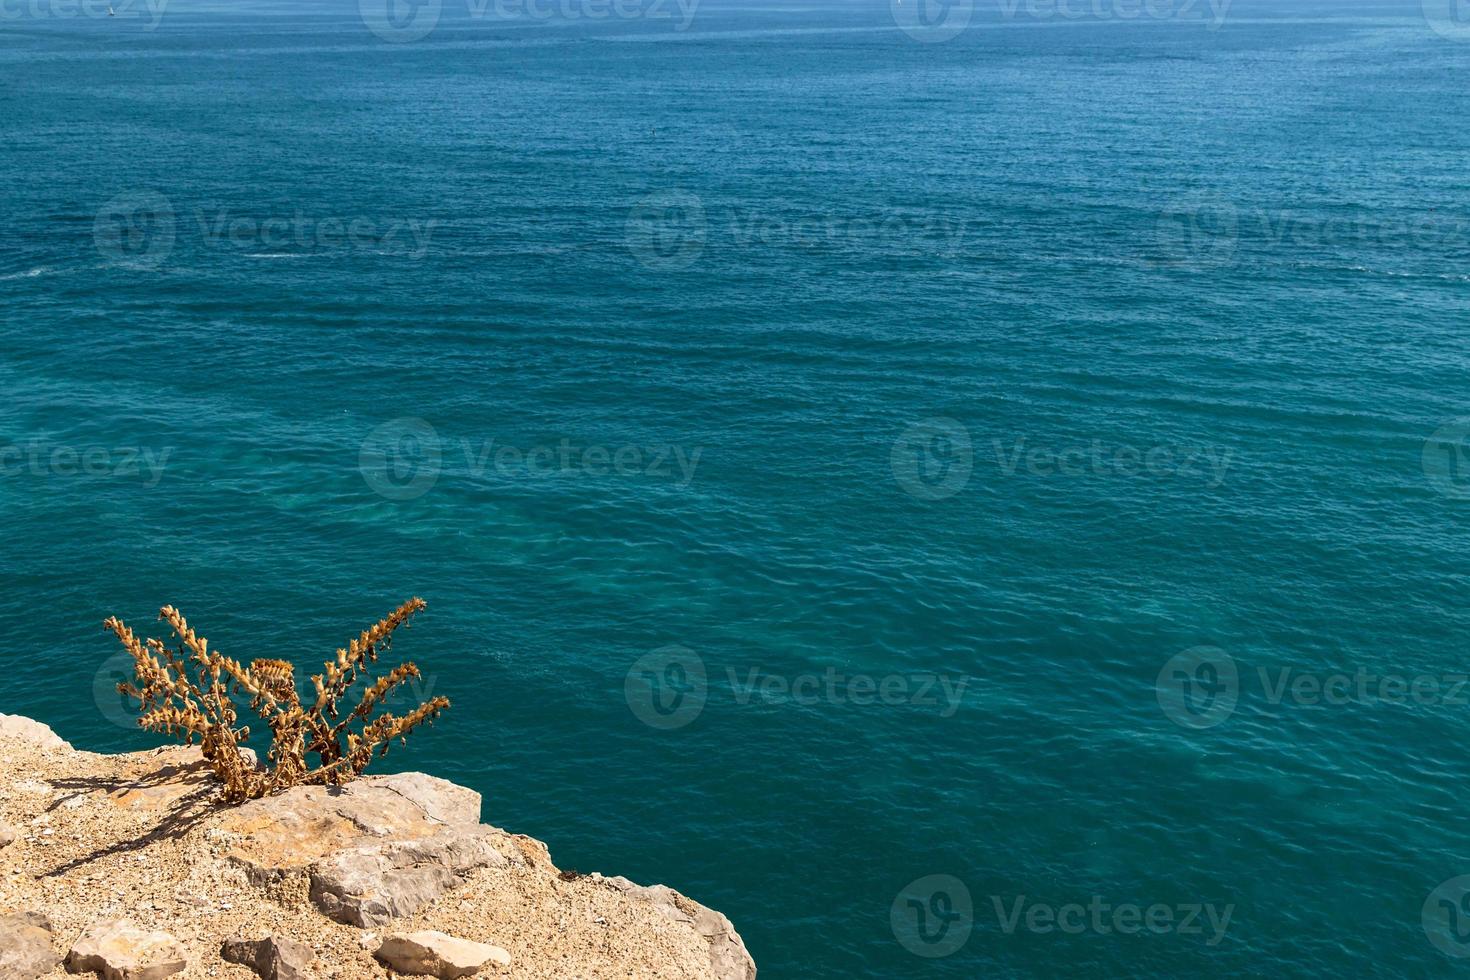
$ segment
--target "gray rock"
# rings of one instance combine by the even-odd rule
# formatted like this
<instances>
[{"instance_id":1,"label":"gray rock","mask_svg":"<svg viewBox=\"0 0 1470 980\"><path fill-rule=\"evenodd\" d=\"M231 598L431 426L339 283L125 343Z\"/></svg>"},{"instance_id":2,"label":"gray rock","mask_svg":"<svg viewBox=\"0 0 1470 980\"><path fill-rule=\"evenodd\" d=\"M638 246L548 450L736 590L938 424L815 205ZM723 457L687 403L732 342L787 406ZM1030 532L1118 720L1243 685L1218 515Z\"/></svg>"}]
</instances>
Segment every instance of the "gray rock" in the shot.
<instances>
[{"instance_id":1,"label":"gray rock","mask_svg":"<svg viewBox=\"0 0 1470 980\"><path fill-rule=\"evenodd\" d=\"M248 967L264 980L309 980L313 975L313 965L316 959L314 950L309 946L286 938L270 936L260 940L234 939L224 943L220 954L225 961Z\"/></svg>"},{"instance_id":2,"label":"gray rock","mask_svg":"<svg viewBox=\"0 0 1470 980\"><path fill-rule=\"evenodd\" d=\"M33 742L46 748L73 751L72 746L55 734L53 730L44 724L23 716L0 714L0 738L10 738Z\"/></svg>"},{"instance_id":3,"label":"gray rock","mask_svg":"<svg viewBox=\"0 0 1470 980\"><path fill-rule=\"evenodd\" d=\"M360 792L374 788L387 789L403 797L423 811L431 819L453 825L479 825L481 816L482 800L479 793L448 781L417 772L409 772L392 775L371 777L348 786L348 792Z\"/></svg>"},{"instance_id":4,"label":"gray rock","mask_svg":"<svg viewBox=\"0 0 1470 980\"><path fill-rule=\"evenodd\" d=\"M122 919L94 924L73 944L65 963L67 970L72 973L94 972L106 980L161 980L186 969L187 963L181 946L175 938L166 933L141 929L132 920Z\"/></svg>"},{"instance_id":5,"label":"gray rock","mask_svg":"<svg viewBox=\"0 0 1470 980\"><path fill-rule=\"evenodd\" d=\"M366 929L415 912L458 885L474 869L528 863L524 847L503 831L479 824L480 796L475 792L417 772L356 780L342 787L300 786L274 797L248 802L223 814L216 829L227 844L226 858L242 867L249 881L268 888L292 879L303 879L312 902L330 918Z\"/></svg>"},{"instance_id":6,"label":"gray rock","mask_svg":"<svg viewBox=\"0 0 1470 980\"><path fill-rule=\"evenodd\" d=\"M391 970L401 973L436 977L440 980L453 980L474 975L492 965L503 968L511 964L510 954L500 947L463 940L436 931L422 931L409 934L397 934L387 937L374 956Z\"/></svg>"},{"instance_id":7,"label":"gray rock","mask_svg":"<svg viewBox=\"0 0 1470 980\"><path fill-rule=\"evenodd\" d=\"M55 928L49 916L45 912L10 913L9 915L50 933L55 933Z\"/></svg>"},{"instance_id":8,"label":"gray rock","mask_svg":"<svg viewBox=\"0 0 1470 980\"><path fill-rule=\"evenodd\" d=\"M62 958L52 947L52 925L42 913L0 915L0 978L7 980L34 980L51 972L61 964Z\"/></svg>"},{"instance_id":9,"label":"gray rock","mask_svg":"<svg viewBox=\"0 0 1470 980\"><path fill-rule=\"evenodd\" d=\"M478 826L463 830L446 827L433 836L417 840L389 842L335 852L313 865L310 871L310 898L324 914L337 921L364 928L384 925L395 918L410 915L460 884L461 878L477 868L506 866L510 861L493 845L505 835L491 827Z\"/></svg>"}]
</instances>

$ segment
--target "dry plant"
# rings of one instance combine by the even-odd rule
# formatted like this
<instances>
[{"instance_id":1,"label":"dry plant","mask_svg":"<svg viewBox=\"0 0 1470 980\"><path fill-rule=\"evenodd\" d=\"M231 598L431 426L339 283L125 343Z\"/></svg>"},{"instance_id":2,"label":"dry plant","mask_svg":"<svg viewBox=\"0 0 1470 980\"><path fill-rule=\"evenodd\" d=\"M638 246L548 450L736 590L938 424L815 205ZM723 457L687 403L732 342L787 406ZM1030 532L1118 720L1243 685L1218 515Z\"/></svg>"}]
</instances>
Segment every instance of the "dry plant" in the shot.
<instances>
[{"instance_id":1,"label":"dry plant","mask_svg":"<svg viewBox=\"0 0 1470 980\"><path fill-rule=\"evenodd\" d=\"M198 636L178 610L168 605L159 612L179 640L175 649L152 637L142 643L122 621L111 617L104 623L134 659L135 682L119 684L118 691L140 701L140 727L181 737L187 745L200 739L204 756L224 784L226 801L237 802L263 797L301 784L341 785L360 775L376 753L385 756L393 739L403 739L419 725L432 722L450 703L445 697L433 697L402 718L385 711L372 717L396 687L422 675L413 663L404 663L369 686L352 712L341 718L337 704L390 644L394 632L427 606L423 599L413 598L363 633L324 665L325 673L312 677L316 700L304 706L297 691L293 665L285 660L255 659L249 667L210 648L207 639ZM253 765L240 750L251 734L249 727L237 727L236 697L244 698L271 728L272 742L265 765Z\"/></svg>"}]
</instances>

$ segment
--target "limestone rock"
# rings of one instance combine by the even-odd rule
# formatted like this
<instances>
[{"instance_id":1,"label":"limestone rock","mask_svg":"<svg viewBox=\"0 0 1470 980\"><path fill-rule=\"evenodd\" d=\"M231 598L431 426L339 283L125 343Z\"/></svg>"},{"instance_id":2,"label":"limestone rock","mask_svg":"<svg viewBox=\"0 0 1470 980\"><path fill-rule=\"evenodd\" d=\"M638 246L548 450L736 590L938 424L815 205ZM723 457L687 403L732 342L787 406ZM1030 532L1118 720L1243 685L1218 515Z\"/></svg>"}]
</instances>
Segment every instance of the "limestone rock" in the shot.
<instances>
[{"instance_id":1,"label":"limestone rock","mask_svg":"<svg viewBox=\"0 0 1470 980\"><path fill-rule=\"evenodd\" d=\"M15 841L19 835L15 829L0 821L0 849L3 849Z\"/></svg>"},{"instance_id":2,"label":"limestone rock","mask_svg":"<svg viewBox=\"0 0 1470 980\"><path fill-rule=\"evenodd\" d=\"M221 830L240 836L230 856L259 870L276 873L303 869L332 853L389 838L402 841L434 836L447 826L473 828L479 824L480 794L422 774L411 773L394 776L363 778L343 787L299 786L277 796L249 802L231 810L220 823Z\"/></svg>"},{"instance_id":3,"label":"limestone rock","mask_svg":"<svg viewBox=\"0 0 1470 980\"><path fill-rule=\"evenodd\" d=\"M55 933L56 929L47 913L30 911L23 913L7 913L5 917L15 918L50 933Z\"/></svg>"},{"instance_id":4,"label":"limestone rock","mask_svg":"<svg viewBox=\"0 0 1470 980\"><path fill-rule=\"evenodd\" d=\"M370 777L348 787L359 791L380 788L389 790L403 797L423 811L430 819L453 825L479 825L481 816L482 801L479 793L448 781L417 772L411 772L392 775Z\"/></svg>"},{"instance_id":5,"label":"limestone rock","mask_svg":"<svg viewBox=\"0 0 1470 980\"><path fill-rule=\"evenodd\" d=\"M401 973L436 977L440 980L453 980L474 975L492 965L503 968L510 966L511 957L506 951L496 946L467 941L434 931L422 931L408 934L396 934L388 937L375 954L377 959L392 970Z\"/></svg>"},{"instance_id":6,"label":"limestone rock","mask_svg":"<svg viewBox=\"0 0 1470 980\"><path fill-rule=\"evenodd\" d=\"M86 930L73 946L66 960L67 971L74 973L95 972L105 980L161 980L186 969L187 964L182 948L174 937L162 932L142 930L131 920L124 919L96 924Z\"/></svg>"},{"instance_id":7,"label":"limestone rock","mask_svg":"<svg viewBox=\"0 0 1470 980\"><path fill-rule=\"evenodd\" d=\"M281 937L270 936L260 940L236 939L224 942L221 952L224 961L247 966L264 980L310 980L315 959L315 951L305 944Z\"/></svg>"},{"instance_id":8,"label":"limestone rock","mask_svg":"<svg viewBox=\"0 0 1470 980\"><path fill-rule=\"evenodd\" d=\"M324 914L335 920L363 928L383 925L395 918L410 915L460 884L461 876L481 867L503 867L510 862L494 845L507 836L492 827L477 827L465 830L445 828L433 837L417 840L391 842L338 851L312 866L310 873L310 898Z\"/></svg>"},{"instance_id":9,"label":"limestone rock","mask_svg":"<svg viewBox=\"0 0 1470 980\"><path fill-rule=\"evenodd\" d=\"M741 938L727 917L692 900L665 885L640 886L623 877L607 877L593 873L589 878L639 900L650 902L662 914L671 920L691 925L710 945L711 960L715 975L722 980L755 980L757 972L754 962Z\"/></svg>"},{"instance_id":10,"label":"limestone rock","mask_svg":"<svg viewBox=\"0 0 1470 980\"><path fill-rule=\"evenodd\" d=\"M44 724L23 716L0 714L0 738L12 738L36 743L45 748L73 751L73 747L56 735L52 729Z\"/></svg>"},{"instance_id":11,"label":"limestone rock","mask_svg":"<svg viewBox=\"0 0 1470 980\"><path fill-rule=\"evenodd\" d=\"M52 926L44 915L31 913L0 916L0 976L8 980L34 980L51 972L61 964L61 956L52 948Z\"/></svg>"},{"instance_id":12,"label":"limestone rock","mask_svg":"<svg viewBox=\"0 0 1470 980\"><path fill-rule=\"evenodd\" d=\"M461 884L461 879L475 869L528 863L522 847L506 832L479 824L480 794L419 772L357 780L343 787L300 786L274 797L249 802L224 814L218 828L230 859L244 867L250 879L263 885L293 877L305 877L312 902L325 914L339 922L367 928L410 914Z\"/></svg>"}]
</instances>

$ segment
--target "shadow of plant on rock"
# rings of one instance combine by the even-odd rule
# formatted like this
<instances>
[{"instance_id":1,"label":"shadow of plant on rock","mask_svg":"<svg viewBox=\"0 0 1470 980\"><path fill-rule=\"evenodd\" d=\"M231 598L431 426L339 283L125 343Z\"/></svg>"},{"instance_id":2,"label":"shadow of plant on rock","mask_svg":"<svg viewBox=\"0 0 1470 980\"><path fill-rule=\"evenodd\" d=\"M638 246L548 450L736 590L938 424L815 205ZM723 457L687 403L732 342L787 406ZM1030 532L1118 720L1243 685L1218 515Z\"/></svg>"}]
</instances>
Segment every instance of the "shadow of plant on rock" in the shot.
<instances>
[{"instance_id":1,"label":"shadow of plant on rock","mask_svg":"<svg viewBox=\"0 0 1470 980\"><path fill-rule=\"evenodd\" d=\"M170 747L124 757L117 772L51 777L45 782L57 796L43 811L46 825L51 823L51 815L63 810L98 807L146 813L146 832L125 832L115 837L107 833L68 834L68 840L96 845L93 850L65 861L40 876L56 877L108 856L141 852L158 842L185 838L201 822L222 808L221 787L206 760L184 748Z\"/></svg>"}]
</instances>

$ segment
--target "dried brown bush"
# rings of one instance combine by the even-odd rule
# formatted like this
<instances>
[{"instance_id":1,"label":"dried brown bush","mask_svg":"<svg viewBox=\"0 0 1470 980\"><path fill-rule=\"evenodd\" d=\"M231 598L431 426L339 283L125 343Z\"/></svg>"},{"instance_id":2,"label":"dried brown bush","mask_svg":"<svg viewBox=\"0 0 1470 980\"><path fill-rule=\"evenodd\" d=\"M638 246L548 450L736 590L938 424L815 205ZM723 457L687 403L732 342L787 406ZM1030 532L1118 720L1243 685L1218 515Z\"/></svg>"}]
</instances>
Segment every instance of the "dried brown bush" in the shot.
<instances>
[{"instance_id":1,"label":"dried brown bush","mask_svg":"<svg viewBox=\"0 0 1470 980\"><path fill-rule=\"evenodd\" d=\"M189 745L198 737L205 757L224 784L226 801L235 802L258 798L301 784L341 785L357 777L376 754L385 755L393 739L403 739L419 725L432 722L450 703L445 697L433 697L402 718L387 712L372 716L397 686L422 675L414 663L405 663L374 682L344 719L337 704L390 644L394 632L427 606L423 599L413 598L356 638L312 679L316 696L308 706L301 703L291 662L256 658L249 667L210 648L206 639L198 636L177 609L167 605L159 613L179 640L176 649L152 637L142 643L122 621L111 617L104 623L134 659L135 681L119 685L119 691L140 701L140 727L181 737ZM272 729L272 745L262 766L252 765L239 749L250 737L249 727L237 727L236 697L244 699Z\"/></svg>"}]
</instances>

